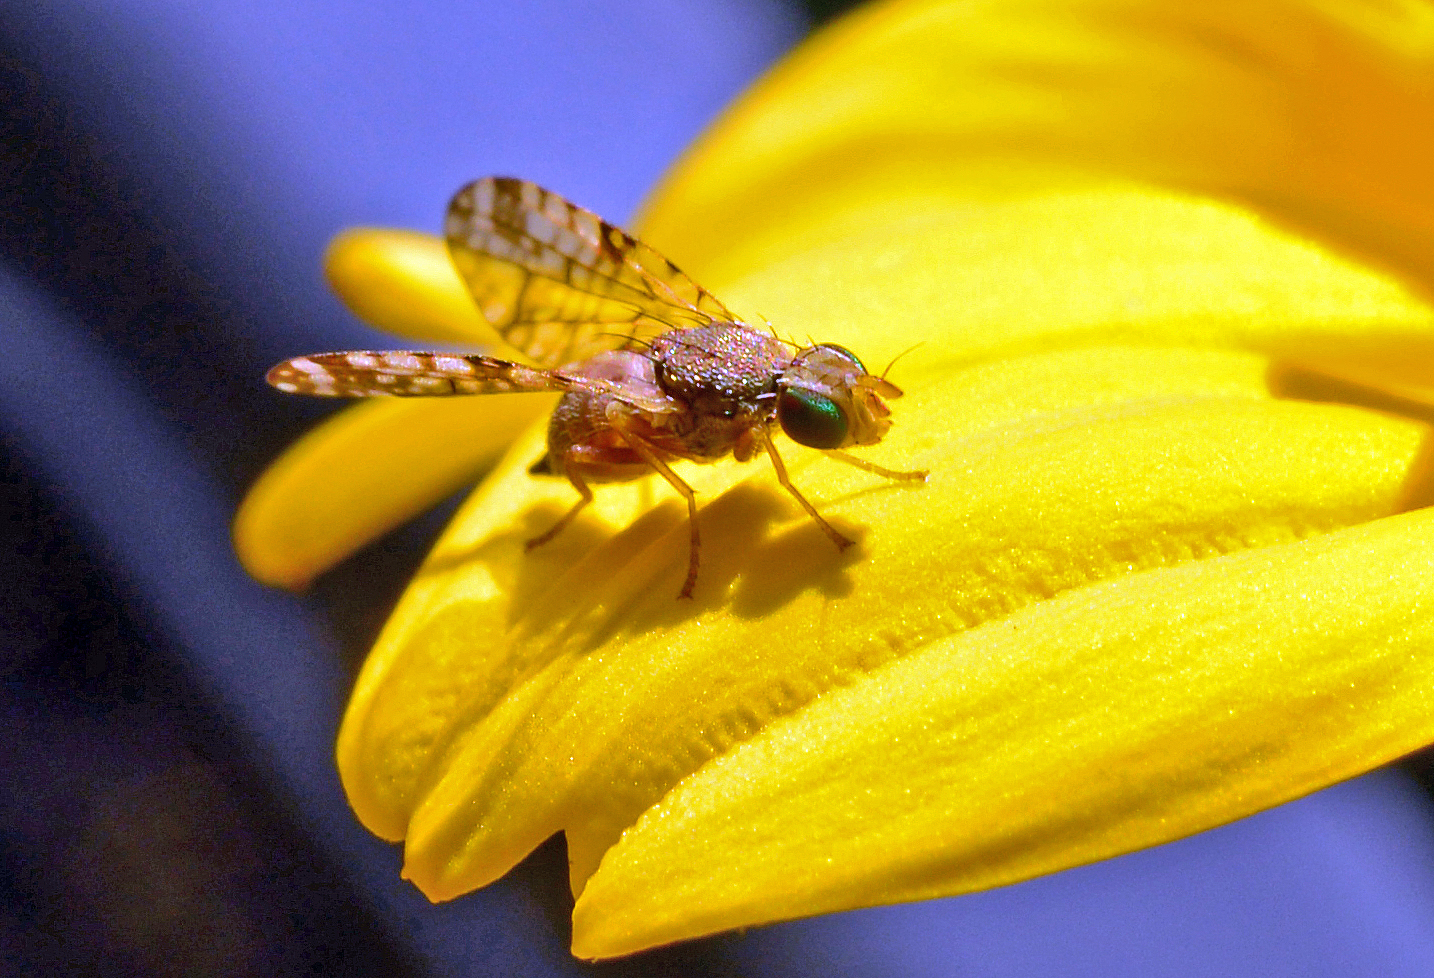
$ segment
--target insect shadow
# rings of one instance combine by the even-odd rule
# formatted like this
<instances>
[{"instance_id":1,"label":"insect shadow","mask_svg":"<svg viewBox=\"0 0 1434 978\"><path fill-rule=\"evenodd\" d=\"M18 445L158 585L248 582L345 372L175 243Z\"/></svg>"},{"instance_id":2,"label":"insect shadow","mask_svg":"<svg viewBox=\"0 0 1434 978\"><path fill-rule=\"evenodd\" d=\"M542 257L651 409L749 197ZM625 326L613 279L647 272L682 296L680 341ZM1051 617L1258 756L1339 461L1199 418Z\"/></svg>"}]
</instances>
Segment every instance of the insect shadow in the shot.
<instances>
[{"instance_id":1,"label":"insect shadow","mask_svg":"<svg viewBox=\"0 0 1434 978\"><path fill-rule=\"evenodd\" d=\"M665 500L616 533L604 528L595 520L579 516L561 537L528 552L523 549L533 527L544 526L556 508L539 505L524 515L522 525L467 549L437 555L427 566L439 572L482 561L509 596L508 639L569 649L595 648L616 635L669 627L721 605L741 617L761 617L813 587L832 598L851 592L850 568L862 558L862 527L841 526L859 545L837 552L820 528L800 516L798 508L776 488L742 483L714 497L698 511L703 540L703 575L692 600L677 600L670 592L682 576L687 535L686 511L679 500ZM772 525L792 520L791 528L773 535Z\"/></svg>"},{"instance_id":2,"label":"insect shadow","mask_svg":"<svg viewBox=\"0 0 1434 978\"><path fill-rule=\"evenodd\" d=\"M850 569L864 558L863 530L833 520L843 534L854 541L854 546L835 553L821 530L809 521L794 525L789 531L769 538L752 550L731 597L730 606L732 613L745 618L759 618L770 614L808 590L815 588L829 598L844 597L855 589Z\"/></svg>"},{"instance_id":3,"label":"insect shadow","mask_svg":"<svg viewBox=\"0 0 1434 978\"><path fill-rule=\"evenodd\" d=\"M711 564L711 586L700 586L695 604L703 608L722 602L730 612L742 617L758 617L768 614L813 587L829 597L839 597L853 590L849 569L862 559L861 528L833 521L856 545L838 552L820 527L800 517L802 511L775 487L743 483L713 499L700 514L704 540L710 534L713 546L704 548L704 576ZM790 528L774 535L772 525L795 519Z\"/></svg>"}]
</instances>

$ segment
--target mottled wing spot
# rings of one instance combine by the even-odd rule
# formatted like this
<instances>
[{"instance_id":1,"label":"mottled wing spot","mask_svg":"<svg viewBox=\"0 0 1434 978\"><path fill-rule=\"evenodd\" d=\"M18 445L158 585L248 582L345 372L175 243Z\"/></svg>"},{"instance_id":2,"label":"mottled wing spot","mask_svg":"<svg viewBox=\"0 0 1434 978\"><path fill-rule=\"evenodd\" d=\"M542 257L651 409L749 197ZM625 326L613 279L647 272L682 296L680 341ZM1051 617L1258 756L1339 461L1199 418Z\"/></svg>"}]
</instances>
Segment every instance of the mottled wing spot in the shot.
<instances>
[{"instance_id":1,"label":"mottled wing spot","mask_svg":"<svg viewBox=\"0 0 1434 978\"><path fill-rule=\"evenodd\" d=\"M572 380L544 370L484 356L406 351L373 352L355 351L312 355L288 360L271 369L266 378L271 385L287 393L334 397L410 396L441 396L563 390L573 386Z\"/></svg>"},{"instance_id":2,"label":"mottled wing spot","mask_svg":"<svg viewBox=\"0 0 1434 978\"><path fill-rule=\"evenodd\" d=\"M467 285L482 315L510 344L541 365L549 368L584 360L600 352L641 343L665 331L733 320L730 311L662 256L591 212L529 182L494 176L470 184L454 195L445 222L445 232L456 269Z\"/></svg>"},{"instance_id":3,"label":"mottled wing spot","mask_svg":"<svg viewBox=\"0 0 1434 978\"><path fill-rule=\"evenodd\" d=\"M455 375L464 375L473 373L473 368L464 357L436 355L433 359L437 368Z\"/></svg>"}]
</instances>

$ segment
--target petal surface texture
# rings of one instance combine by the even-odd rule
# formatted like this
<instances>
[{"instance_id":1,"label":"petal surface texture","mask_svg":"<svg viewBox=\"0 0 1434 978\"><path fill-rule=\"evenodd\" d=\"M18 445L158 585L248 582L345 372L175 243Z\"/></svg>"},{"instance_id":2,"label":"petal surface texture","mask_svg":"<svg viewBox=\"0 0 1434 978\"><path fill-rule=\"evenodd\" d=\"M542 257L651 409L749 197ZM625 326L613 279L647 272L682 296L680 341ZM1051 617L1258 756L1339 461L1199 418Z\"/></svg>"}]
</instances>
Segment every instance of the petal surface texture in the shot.
<instances>
[{"instance_id":1,"label":"petal surface texture","mask_svg":"<svg viewBox=\"0 0 1434 978\"><path fill-rule=\"evenodd\" d=\"M575 894L574 953L597 958L770 920L987 888L1188 835L1343 780L1434 740L1434 531L1427 418L1434 363L1434 9L1424 3L902 2L866 7L813 38L728 112L660 187L637 231L750 321L851 348L905 389L884 442L857 453L882 467L930 470L927 483L893 482L780 440L793 482L856 546L840 553L781 488L766 461L678 467L700 500L701 569L693 601L678 601L689 540L684 506L659 479L597 487L595 503L551 543L524 549L574 502L570 486L527 474L543 447L531 429L463 507L396 609L358 679L337 752L349 800L372 832L405 843L405 874L434 900L493 882L555 831L566 833Z\"/></svg>"}]
</instances>

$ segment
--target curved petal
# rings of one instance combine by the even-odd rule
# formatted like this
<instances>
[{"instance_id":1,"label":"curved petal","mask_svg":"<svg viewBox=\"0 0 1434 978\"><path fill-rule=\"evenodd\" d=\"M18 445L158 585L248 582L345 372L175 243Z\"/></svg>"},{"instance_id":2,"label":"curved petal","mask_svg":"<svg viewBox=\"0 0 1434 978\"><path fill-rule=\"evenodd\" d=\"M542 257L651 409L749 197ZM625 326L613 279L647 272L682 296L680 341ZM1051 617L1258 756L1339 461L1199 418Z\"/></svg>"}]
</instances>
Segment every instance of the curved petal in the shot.
<instances>
[{"instance_id":1,"label":"curved petal","mask_svg":"<svg viewBox=\"0 0 1434 978\"><path fill-rule=\"evenodd\" d=\"M266 584L301 590L319 574L377 537L433 506L478 477L508 446L516 435L552 407L552 397L536 396L370 401L344 410L304 436L275 461L251 488L236 515L233 530L236 551L247 572Z\"/></svg>"},{"instance_id":2,"label":"curved petal","mask_svg":"<svg viewBox=\"0 0 1434 978\"><path fill-rule=\"evenodd\" d=\"M426 344L441 343L499 345L502 340L482 318L453 266L445 241L432 235L387 228L352 228L334 237L323 260L328 284L356 316L382 330Z\"/></svg>"},{"instance_id":3,"label":"curved petal","mask_svg":"<svg viewBox=\"0 0 1434 978\"><path fill-rule=\"evenodd\" d=\"M791 255L761 263L729 280L718 274L710 285L737 309L757 311L782 329L852 346L874 363L921 343L897 368L896 378L939 362L967 362L1035 350L1113 342L1242 347L1284 358L1349 363L1356 355L1381 356L1427 383L1434 358L1434 310L1401 282L1331 253L1232 206L1129 184L1044 190L1004 200L973 202L924 198L850 215Z\"/></svg>"},{"instance_id":4,"label":"curved petal","mask_svg":"<svg viewBox=\"0 0 1434 978\"><path fill-rule=\"evenodd\" d=\"M697 143L652 199L641 226L647 239L696 271L760 264L789 251L859 212L925 196L996 201L1043 186L1098 185L1113 178L1143 181L1240 202L1311 235L1397 268L1429 290L1434 287L1434 191L1425 162L1434 154L1434 8L1420 0L1273 0L1257 4L1228 0L1191 4L1120 0L897 0L869 5L817 35L754 87Z\"/></svg>"},{"instance_id":5,"label":"curved petal","mask_svg":"<svg viewBox=\"0 0 1434 978\"><path fill-rule=\"evenodd\" d=\"M1434 603L1427 584L1434 571L1434 514L1424 511L1353 527L1314 539L1134 575L1075 591L938 642L867 675L764 730L688 778L640 819L606 857L574 908L574 954L604 958L721 929L875 903L916 899L986 888L1162 842L1252 813L1387 762L1433 739Z\"/></svg>"},{"instance_id":6,"label":"curved petal","mask_svg":"<svg viewBox=\"0 0 1434 978\"><path fill-rule=\"evenodd\" d=\"M510 462L460 514L396 612L360 677L340 739L340 767L359 817L381 835L408 838L407 876L438 899L490 882L555 830L567 829L576 888L624 828L682 777L771 721L890 659L1068 589L1137 571L1286 541L1396 511L1421 445L1423 426L1350 408L1271 401L1262 390L1264 361L1249 354L1102 348L1003 361L920 382L901 405L908 445L886 464L929 466L929 485L897 488L805 455L791 466L818 506L863 538L859 552L842 556L782 498L765 469L720 495L744 470L715 468L705 487L703 572L694 607L674 601L687 539L679 511L670 504L617 533L589 524L552 554L517 556L532 517L524 467ZM644 508L641 486L608 489L598 498L620 527Z\"/></svg>"}]
</instances>

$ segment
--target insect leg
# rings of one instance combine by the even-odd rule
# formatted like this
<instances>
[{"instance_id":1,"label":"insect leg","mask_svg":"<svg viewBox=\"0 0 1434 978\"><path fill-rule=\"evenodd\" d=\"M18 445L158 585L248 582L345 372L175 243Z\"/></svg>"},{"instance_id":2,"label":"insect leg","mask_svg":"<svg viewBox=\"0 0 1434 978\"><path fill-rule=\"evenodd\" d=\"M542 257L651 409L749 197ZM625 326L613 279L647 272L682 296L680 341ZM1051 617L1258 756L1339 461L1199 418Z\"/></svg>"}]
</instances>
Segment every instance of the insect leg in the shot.
<instances>
[{"instance_id":1,"label":"insect leg","mask_svg":"<svg viewBox=\"0 0 1434 978\"><path fill-rule=\"evenodd\" d=\"M827 455L838 459L870 473L896 480L925 481L929 473L925 470L905 471L891 470L840 450L826 450Z\"/></svg>"},{"instance_id":2,"label":"insect leg","mask_svg":"<svg viewBox=\"0 0 1434 978\"><path fill-rule=\"evenodd\" d=\"M689 563L687 575L679 595L679 599L692 597L698 573L700 544L695 496L695 491L638 437L624 430L620 424L615 426L629 445L645 462L653 467L687 502L690 530Z\"/></svg>"},{"instance_id":3,"label":"insect leg","mask_svg":"<svg viewBox=\"0 0 1434 978\"><path fill-rule=\"evenodd\" d=\"M847 538L834 529L818 512L814 506L801 494L790 480L785 467L771 439L770 434L765 427L759 427L757 433L763 446L772 462L779 482L799 502L809 515L840 550L852 545L853 541Z\"/></svg>"},{"instance_id":4,"label":"insect leg","mask_svg":"<svg viewBox=\"0 0 1434 978\"><path fill-rule=\"evenodd\" d=\"M531 550L551 540L569 524L593 499L592 491L578 473L569 467L565 473L569 481L580 495L580 499L548 530L536 537L526 541L525 549Z\"/></svg>"}]
</instances>

